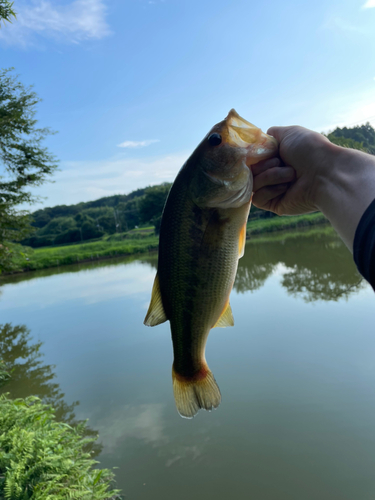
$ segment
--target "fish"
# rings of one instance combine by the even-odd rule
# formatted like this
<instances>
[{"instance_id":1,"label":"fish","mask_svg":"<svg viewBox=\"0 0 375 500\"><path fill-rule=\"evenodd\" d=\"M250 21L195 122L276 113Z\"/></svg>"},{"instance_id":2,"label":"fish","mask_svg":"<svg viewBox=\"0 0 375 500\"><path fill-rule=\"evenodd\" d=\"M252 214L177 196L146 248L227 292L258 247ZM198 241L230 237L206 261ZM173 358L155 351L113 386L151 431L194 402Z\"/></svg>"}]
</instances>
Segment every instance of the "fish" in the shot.
<instances>
[{"instance_id":1,"label":"fish","mask_svg":"<svg viewBox=\"0 0 375 500\"><path fill-rule=\"evenodd\" d=\"M229 299L237 271L238 261L244 254L246 235L246 225L251 204L253 181L251 165L276 155L278 147L277 141L243 118L233 108L224 120L214 125L181 168L169 192L163 212L160 226L158 264L149 307L144 322L148 326L155 326L170 320L174 359L172 369L173 390L177 411L182 417L193 418L200 409L211 410L218 407L221 401L220 390L205 358L205 346L211 328L233 326L234 321Z\"/></svg>"}]
</instances>

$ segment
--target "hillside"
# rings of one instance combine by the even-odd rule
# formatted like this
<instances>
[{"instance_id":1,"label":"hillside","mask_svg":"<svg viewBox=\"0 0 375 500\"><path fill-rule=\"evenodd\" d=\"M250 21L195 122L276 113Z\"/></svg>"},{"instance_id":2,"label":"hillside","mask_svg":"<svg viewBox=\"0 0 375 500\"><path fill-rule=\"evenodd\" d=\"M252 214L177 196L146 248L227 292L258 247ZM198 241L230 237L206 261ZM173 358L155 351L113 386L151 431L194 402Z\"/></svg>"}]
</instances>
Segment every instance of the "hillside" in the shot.
<instances>
[{"instance_id":1,"label":"hillside","mask_svg":"<svg viewBox=\"0 0 375 500\"><path fill-rule=\"evenodd\" d=\"M136 190L127 195L117 195L101 198L97 200L73 205L62 205L38 210L31 214L33 220L32 224L36 229L35 233L29 238L21 242L25 245L36 247L55 245L78 242L99 238L106 234L110 235L119 232L119 233L128 231L139 225L146 224L157 225L170 187L167 182L160 185Z\"/></svg>"}]
</instances>

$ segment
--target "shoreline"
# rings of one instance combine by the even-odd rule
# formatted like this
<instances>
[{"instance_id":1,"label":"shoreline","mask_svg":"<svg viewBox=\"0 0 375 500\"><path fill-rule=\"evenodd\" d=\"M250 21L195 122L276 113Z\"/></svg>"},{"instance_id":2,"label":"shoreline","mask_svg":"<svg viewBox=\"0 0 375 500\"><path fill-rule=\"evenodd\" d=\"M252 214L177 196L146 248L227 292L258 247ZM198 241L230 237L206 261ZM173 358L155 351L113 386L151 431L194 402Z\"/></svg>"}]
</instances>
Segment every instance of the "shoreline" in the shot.
<instances>
[{"instance_id":1,"label":"shoreline","mask_svg":"<svg viewBox=\"0 0 375 500\"><path fill-rule=\"evenodd\" d=\"M45 247L33 250L29 255L29 260L24 259L15 263L16 267L13 271L0 274L0 285L2 277L7 277L47 269L63 267L69 265L82 264L107 260L123 257L139 256L146 253L158 251L158 237L152 236L142 239L132 240L124 238L118 241L99 241L59 247ZM246 236L246 241L264 238L266 233L270 239L272 234L279 234L283 232L292 234L299 229L305 229L329 224L326 218L320 213L298 216L289 216L277 218L251 220L247 223Z\"/></svg>"}]
</instances>

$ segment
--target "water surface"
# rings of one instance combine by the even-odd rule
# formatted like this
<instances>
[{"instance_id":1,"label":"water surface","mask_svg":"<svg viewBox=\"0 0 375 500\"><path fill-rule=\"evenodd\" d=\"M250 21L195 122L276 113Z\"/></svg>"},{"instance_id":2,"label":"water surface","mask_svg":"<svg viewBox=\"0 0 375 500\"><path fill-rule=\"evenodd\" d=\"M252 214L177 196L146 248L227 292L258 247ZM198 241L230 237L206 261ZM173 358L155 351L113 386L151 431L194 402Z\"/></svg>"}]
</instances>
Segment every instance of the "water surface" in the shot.
<instances>
[{"instance_id":1,"label":"water surface","mask_svg":"<svg viewBox=\"0 0 375 500\"><path fill-rule=\"evenodd\" d=\"M374 316L375 296L371 288L360 280L349 253L339 239L330 232L314 232L248 242L230 300L236 324L233 328L215 329L209 335L206 357L222 392L222 403L215 412L200 412L193 420L181 419L175 411L171 382L172 348L168 323L152 328L142 326L156 269L156 254L136 259L121 259L20 275L3 279L0 289L0 354L14 370L12 379L4 389L19 398L35 393L57 406L59 418L69 421L89 418L89 428L100 433L99 460L104 467L116 467L117 485L129 499L140 500L253 498L257 500L371 500L375 498L375 356Z\"/></svg>"}]
</instances>

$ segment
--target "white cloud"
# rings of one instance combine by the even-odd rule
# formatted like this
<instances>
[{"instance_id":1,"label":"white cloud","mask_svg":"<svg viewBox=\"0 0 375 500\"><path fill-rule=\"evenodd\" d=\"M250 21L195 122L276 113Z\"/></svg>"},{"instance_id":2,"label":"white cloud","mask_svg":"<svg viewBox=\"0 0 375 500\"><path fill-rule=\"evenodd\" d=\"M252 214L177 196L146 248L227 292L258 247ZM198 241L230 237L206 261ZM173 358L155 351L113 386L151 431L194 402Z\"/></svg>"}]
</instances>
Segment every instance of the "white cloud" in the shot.
<instances>
[{"instance_id":1,"label":"white cloud","mask_svg":"<svg viewBox=\"0 0 375 500\"><path fill-rule=\"evenodd\" d=\"M54 175L54 183L47 183L40 187L33 190L34 194L48 198L42 203L29 207L34 210L43 206L53 206L59 204L72 204L84 201L88 201L115 194L127 194L136 189L165 182L173 181L177 173L188 157L188 153L180 153L163 157L154 157L139 159L113 159L98 161L74 161L62 163L61 170Z\"/></svg>"},{"instance_id":2,"label":"white cloud","mask_svg":"<svg viewBox=\"0 0 375 500\"><path fill-rule=\"evenodd\" d=\"M152 140L134 141L125 141L122 143L118 145L118 147L125 148L139 148L148 146L155 143L160 142L158 139L150 139Z\"/></svg>"},{"instance_id":3,"label":"white cloud","mask_svg":"<svg viewBox=\"0 0 375 500\"><path fill-rule=\"evenodd\" d=\"M104 446L103 454L112 453L126 440L130 438L139 440L145 443L153 446L164 445L168 440L165 434L165 425L163 417L164 409L164 404L153 403L155 404L125 405L121 407L116 407L113 414L107 414L102 418L95 419L95 416L90 418L90 424L99 431L99 438Z\"/></svg>"},{"instance_id":4,"label":"white cloud","mask_svg":"<svg viewBox=\"0 0 375 500\"><path fill-rule=\"evenodd\" d=\"M66 5L58 5L54 2L47 0L35 0L30 6L20 3L16 6L17 16L17 20L0 30L0 39L11 45L25 46L35 41L35 36L38 35L47 38L53 38L70 42L71 43L78 43L84 40L93 39L101 39L111 33L108 25L105 20L106 7L103 0L76 0Z\"/></svg>"},{"instance_id":5,"label":"white cloud","mask_svg":"<svg viewBox=\"0 0 375 500\"><path fill-rule=\"evenodd\" d=\"M367 0L367 2L361 7L365 9L368 8L375 8L375 0Z\"/></svg>"}]
</instances>

